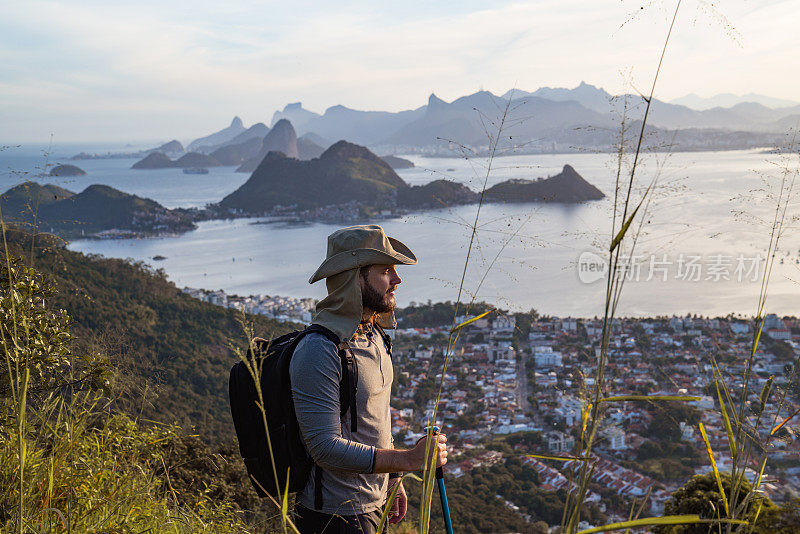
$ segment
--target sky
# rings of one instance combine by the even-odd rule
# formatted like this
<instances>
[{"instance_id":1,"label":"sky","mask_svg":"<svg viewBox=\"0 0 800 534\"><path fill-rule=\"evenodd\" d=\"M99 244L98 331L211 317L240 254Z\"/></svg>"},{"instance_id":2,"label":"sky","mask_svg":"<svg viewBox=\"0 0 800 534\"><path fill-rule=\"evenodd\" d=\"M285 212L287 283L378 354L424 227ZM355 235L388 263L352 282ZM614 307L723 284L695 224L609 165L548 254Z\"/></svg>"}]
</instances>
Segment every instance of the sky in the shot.
<instances>
[{"instance_id":1,"label":"sky","mask_svg":"<svg viewBox=\"0 0 800 534\"><path fill-rule=\"evenodd\" d=\"M291 102L302 102L305 108L321 113L330 106L343 105L357 109L398 111L423 106L431 92L448 101L482 89L501 94L512 88L573 87L584 81L615 93L649 90L676 2L615 0L542 0L522 2L464 0L448 2L338 0L334 2L230 0L226 2L160 0L70 1L4 0L0 28L0 143L75 142L125 142L178 139L185 142L228 125L235 114L247 124L270 121L274 111ZM682 1L655 94L665 101L692 93L700 95L759 93L796 101L800 75L796 58L800 37L796 29L799 0Z\"/></svg>"}]
</instances>

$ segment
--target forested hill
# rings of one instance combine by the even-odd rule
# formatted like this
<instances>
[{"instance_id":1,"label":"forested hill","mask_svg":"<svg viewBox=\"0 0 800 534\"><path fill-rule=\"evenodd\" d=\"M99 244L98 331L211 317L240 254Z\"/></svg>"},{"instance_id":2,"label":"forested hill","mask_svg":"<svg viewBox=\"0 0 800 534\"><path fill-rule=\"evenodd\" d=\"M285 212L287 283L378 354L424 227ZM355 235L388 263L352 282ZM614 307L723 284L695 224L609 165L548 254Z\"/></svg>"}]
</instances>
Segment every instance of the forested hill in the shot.
<instances>
[{"instance_id":1,"label":"forested hill","mask_svg":"<svg viewBox=\"0 0 800 534\"><path fill-rule=\"evenodd\" d=\"M200 301L185 295L159 271L154 271L142 263L134 264L122 260L91 257L67 250L51 237L42 234L36 237L34 259L30 261L30 235L14 230L8 232L9 248L14 255L25 255L26 263L52 277L57 289L54 305L66 309L74 324L71 329L77 343L105 352L125 376L124 384L118 384L117 391L128 385L145 395L131 394L131 405L142 417L163 422L177 422L186 429L196 424L198 433L207 441L236 442L230 418L227 390L229 369L235 360L228 343L246 344L245 335L234 311ZM289 331L292 327L260 316L247 316L255 327L256 334L266 338L272 333Z\"/></svg>"}]
</instances>

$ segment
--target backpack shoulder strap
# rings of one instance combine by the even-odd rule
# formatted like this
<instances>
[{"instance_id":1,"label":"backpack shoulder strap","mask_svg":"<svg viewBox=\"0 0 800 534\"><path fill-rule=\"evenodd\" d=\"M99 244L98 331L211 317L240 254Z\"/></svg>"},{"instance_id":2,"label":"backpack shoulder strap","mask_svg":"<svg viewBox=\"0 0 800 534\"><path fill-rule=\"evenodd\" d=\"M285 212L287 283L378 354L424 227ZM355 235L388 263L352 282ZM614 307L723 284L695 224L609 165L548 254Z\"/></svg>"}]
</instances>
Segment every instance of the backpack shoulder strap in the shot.
<instances>
[{"instance_id":1,"label":"backpack shoulder strap","mask_svg":"<svg viewBox=\"0 0 800 534\"><path fill-rule=\"evenodd\" d=\"M324 326L316 324L312 324L302 332L301 336L311 332L322 334L337 346L342 368L342 378L339 385L340 393L340 418L344 418L349 408L350 414L351 432L356 432L358 419L356 398L358 378L358 368L351 348L346 340L340 340L336 334ZM323 480L323 470L318 464L314 464L314 506L315 510L321 510L323 505L323 496L322 492Z\"/></svg>"},{"instance_id":2,"label":"backpack shoulder strap","mask_svg":"<svg viewBox=\"0 0 800 534\"><path fill-rule=\"evenodd\" d=\"M346 340L340 340L338 336L329 329L321 325L315 324L311 324L303 333L315 332L324 335L337 346L342 368L342 378L340 384L340 417L343 419L349 408L350 412L350 424L351 432L356 432L358 427L357 399L358 369L357 364L351 348Z\"/></svg>"}]
</instances>

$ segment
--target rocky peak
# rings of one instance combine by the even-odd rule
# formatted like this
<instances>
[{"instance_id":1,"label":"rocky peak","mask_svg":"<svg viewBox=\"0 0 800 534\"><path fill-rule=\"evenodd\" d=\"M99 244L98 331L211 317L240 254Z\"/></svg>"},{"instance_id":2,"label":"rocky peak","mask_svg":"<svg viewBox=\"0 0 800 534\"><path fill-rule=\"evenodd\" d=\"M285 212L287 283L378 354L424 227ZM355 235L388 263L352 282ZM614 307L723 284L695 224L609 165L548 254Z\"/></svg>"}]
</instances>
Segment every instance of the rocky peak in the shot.
<instances>
[{"instance_id":1,"label":"rocky peak","mask_svg":"<svg viewBox=\"0 0 800 534\"><path fill-rule=\"evenodd\" d=\"M264 143L262 148L262 152L277 151L283 152L286 156L296 158L298 157L297 140L297 135L290 121L286 119L279 119L264 139Z\"/></svg>"},{"instance_id":2,"label":"rocky peak","mask_svg":"<svg viewBox=\"0 0 800 534\"><path fill-rule=\"evenodd\" d=\"M365 147L348 142L344 140L340 140L327 149L320 157L321 160L338 158L342 159L359 158L375 161L379 161L385 164L382 160Z\"/></svg>"},{"instance_id":3,"label":"rocky peak","mask_svg":"<svg viewBox=\"0 0 800 534\"><path fill-rule=\"evenodd\" d=\"M439 98L432 92L430 96L429 96L427 108L429 112L441 109L447 106L447 103Z\"/></svg>"}]
</instances>

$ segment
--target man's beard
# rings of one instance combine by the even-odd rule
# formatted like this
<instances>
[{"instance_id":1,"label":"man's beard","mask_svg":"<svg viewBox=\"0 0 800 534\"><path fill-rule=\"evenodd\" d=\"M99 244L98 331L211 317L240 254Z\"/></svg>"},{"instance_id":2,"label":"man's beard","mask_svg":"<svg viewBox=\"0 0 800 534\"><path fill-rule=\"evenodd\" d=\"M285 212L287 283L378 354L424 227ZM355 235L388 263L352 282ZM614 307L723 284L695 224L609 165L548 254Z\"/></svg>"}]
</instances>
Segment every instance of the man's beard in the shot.
<instances>
[{"instance_id":1,"label":"man's beard","mask_svg":"<svg viewBox=\"0 0 800 534\"><path fill-rule=\"evenodd\" d=\"M362 288L362 307L367 308L377 313L385 313L393 311L396 307L396 303L392 296L386 294L382 294L377 290L364 278L364 284Z\"/></svg>"}]
</instances>

